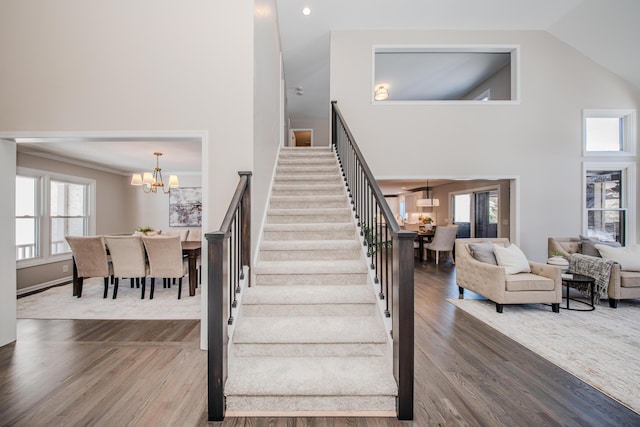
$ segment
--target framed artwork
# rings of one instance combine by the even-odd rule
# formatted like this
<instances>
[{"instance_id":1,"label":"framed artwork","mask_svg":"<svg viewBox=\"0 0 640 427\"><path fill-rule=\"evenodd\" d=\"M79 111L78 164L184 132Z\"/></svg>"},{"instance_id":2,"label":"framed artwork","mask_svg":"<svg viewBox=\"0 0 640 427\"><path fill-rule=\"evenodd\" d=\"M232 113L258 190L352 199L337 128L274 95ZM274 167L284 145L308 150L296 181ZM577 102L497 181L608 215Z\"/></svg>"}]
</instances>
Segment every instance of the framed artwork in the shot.
<instances>
[{"instance_id":1,"label":"framed artwork","mask_svg":"<svg viewBox=\"0 0 640 427\"><path fill-rule=\"evenodd\" d=\"M171 188L169 198L169 226L173 227L202 226L202 187L188 187L186 188Z\"/></svg>"}]
</instances>

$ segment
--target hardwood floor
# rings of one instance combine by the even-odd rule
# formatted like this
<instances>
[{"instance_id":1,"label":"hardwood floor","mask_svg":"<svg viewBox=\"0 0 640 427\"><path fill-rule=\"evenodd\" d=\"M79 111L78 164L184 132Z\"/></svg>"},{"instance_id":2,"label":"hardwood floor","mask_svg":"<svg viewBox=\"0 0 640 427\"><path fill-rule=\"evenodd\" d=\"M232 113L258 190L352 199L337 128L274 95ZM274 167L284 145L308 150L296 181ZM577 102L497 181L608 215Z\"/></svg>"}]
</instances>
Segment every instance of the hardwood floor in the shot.
<instances>
[{"instance_id":1,"label":"hardwood floor","mask_svg":"<svg viewBox=\"0 0 640 427\"><path fill-rule=\"evenodd\" d=\"M382 418L227 418L223 423L206 423L206 353L199 350L199 321L152 321L18 320L18 342L0 348L0 426L54 426L84 425L111 426L302 426L325 427L352 426L371 427L412 425L417 426L640 426L640 416L456 308L445 299L458 297L452 266L416 262L415 419L414 423ZM473 298L474 294L467 292L464 298Z\"/></svg>"}]
</instances>

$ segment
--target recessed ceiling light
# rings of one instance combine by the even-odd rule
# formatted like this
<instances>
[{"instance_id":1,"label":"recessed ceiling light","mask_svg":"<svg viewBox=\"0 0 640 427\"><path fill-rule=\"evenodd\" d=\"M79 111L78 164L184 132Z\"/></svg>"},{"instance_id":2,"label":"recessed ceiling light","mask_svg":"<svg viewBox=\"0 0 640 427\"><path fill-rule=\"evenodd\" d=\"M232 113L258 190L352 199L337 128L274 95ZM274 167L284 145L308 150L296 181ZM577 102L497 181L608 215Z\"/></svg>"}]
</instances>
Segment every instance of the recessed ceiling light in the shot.
<instances>
[{"instance_id":1,"label":"recessed ceiling light","mask_svg":"<svg viewBox=\"0 0 640 427\"><path fill-rule=\"evenodd\" d=\"M310 15L311 11L312 10L308 7L304 7L302 11L303 15L307 16Z\"/></svg>"}]
</instances>

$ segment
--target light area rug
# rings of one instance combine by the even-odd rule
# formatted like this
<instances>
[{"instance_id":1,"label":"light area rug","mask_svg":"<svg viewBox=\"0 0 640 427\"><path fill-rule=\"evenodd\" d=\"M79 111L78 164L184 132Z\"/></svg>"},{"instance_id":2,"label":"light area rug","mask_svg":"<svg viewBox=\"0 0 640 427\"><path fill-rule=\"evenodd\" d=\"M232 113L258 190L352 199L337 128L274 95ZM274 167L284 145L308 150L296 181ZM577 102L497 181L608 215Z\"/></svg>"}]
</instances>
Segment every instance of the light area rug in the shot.
<instances>
[{"instance_id":1,"label":"light area rug","mask_svg":"<svg viewBox=\"0 0 640 427\"><path fill-rule=\"evenodd\" d=\"M448 299L451 303L568 372L638 413L640 412L640 301L621 301L616 309L612 309L605 305L597 305L596 311L586 312L562 310L558 313L553 313L550 306L538 305L506 305L502 314L496 312L494 303L486 300L464 300Z\"/></svg>"},{"instance_id":2,"label":"light area rug","mask_svg":"<svg viewBox=\"0 0 640 427\"><path fill-rule=\"evenodd\" d=\"M84 282L82 298L73 297L71 284L51 288L45 291L17 299L17 318L46 319L99 319L156 320L166 319L170 320L193 319L200 319L201 306L200 287L197 287L195 296L189 297L188 282L183 284L181 300L177 299L178 289L177 284L165 289L162 285L162 281L156 281L156 285L153 300L149 299L149 283L147 283L145 299L140 299L140 288L130 288L129 279L120 283L116 300L112 299L113 285L109 286L108 298L103 299L103 292L104 288L102 279L89 279Z\"/></svg>"}]
</instances>

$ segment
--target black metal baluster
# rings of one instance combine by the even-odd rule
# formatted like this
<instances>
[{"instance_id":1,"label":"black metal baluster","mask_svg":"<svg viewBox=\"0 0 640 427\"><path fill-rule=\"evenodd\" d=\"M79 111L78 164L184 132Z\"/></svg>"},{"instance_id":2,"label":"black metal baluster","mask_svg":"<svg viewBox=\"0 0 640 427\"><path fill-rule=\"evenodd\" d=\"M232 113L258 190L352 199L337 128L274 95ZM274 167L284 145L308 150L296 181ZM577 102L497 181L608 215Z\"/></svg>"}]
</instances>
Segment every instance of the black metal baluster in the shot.
<instances>
[{"instance_id":1,"label":"black metal baluster","mask_svg":"<svg viewBox=\"0 0 640 427\"><path fill-rule=\"evenodd\" d=\"M240 270L240 280L244 280L244 275L243 262L242 255L244 247L244 239L242 238L241 225L243 218L244 212L243 214L242 204L239 204L237 211L237 215L239 219L238 224L238 232L240 236L238 248L238 255ZM237 292L240 292L240 287L238 287Z\"/></svg>"},{"instance_id":2,"label":"black metal baluster","mask_svg":"<svg viewBox=\"0 0 640 427\"><path fill-rule=\"evenodd\" d=\"M385 306L385 316L390 318L391 314L389 308L389 255L391 251L389 241L390 243L390 239L388 225L385 221L384 233L385 237L384 242L385 268L385 280L384 278L385 286L385 293L386 297Z\"/></svg>"},{"instance_id":3,"label":"black metal baluster","mask_svg":"<svg viewBox=\"0 0 640 427\"><path fill-rule=\"evenodd\" d=\"M235 294L233 291L233 276L229 274L227 283L225 285L228 289L228 306L229 304L228 311L229 313L228 324L232 325L234 320L232 308L233 308L233 301ZM233 256L233 245L232 240L230 234L229 239L229 244L227 250L228 251L227 258L227 271L232 272ZM231 226L231 234L233 233L233 226Z\"/></svg>"},{"instance_id":4,"label":"black metal baluster","mask_svg":"<svg viewBox=\"0 0 640 427\"><path fill-rule=\"evenodd\" d=\"M374 231L375 229L374 238L374 263L375 267L374 276L374 283L379 284L379 274L380 262L379 262L381 254L380 245L381 240L380 225L381 221L379 215L379 202L374 199ZM382 291L382 284L381 286L380 295L381 299L385 297Z\"/></svg>"},{"instance_id":5,"label":"black metal baluster","mask_svg":"<svg viewBox=\"0 0 640 427\"><path fill-rule=\"evenodd\" d=\"M238 278L236 283L235 294L240 293L241 288L240 285L240 280L243 279L242 263L241 250L241 240L241 205L239 205L236 211L236 269L238 273Z\"/></svg>"}]
</instances>

